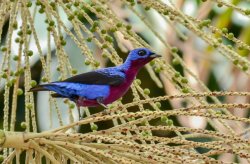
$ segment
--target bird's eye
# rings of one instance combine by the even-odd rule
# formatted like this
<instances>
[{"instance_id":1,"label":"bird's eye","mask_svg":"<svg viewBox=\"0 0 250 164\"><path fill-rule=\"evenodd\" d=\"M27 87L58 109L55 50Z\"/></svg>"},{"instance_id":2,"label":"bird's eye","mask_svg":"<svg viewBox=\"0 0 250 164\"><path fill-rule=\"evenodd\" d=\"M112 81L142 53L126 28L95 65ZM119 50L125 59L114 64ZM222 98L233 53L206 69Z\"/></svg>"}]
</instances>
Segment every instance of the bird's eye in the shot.
<instances>
[{"instance_id":1,"label":"bird's eye","mask_svg":"<svg viewBox=\"0 0 250 164\"><path fill-rule=\"evenodd\" d=\"M141 56L143 56L147 54L145 50L140 50L139 52L138 50L138 55Z\"/></svg>"}]
</instances>

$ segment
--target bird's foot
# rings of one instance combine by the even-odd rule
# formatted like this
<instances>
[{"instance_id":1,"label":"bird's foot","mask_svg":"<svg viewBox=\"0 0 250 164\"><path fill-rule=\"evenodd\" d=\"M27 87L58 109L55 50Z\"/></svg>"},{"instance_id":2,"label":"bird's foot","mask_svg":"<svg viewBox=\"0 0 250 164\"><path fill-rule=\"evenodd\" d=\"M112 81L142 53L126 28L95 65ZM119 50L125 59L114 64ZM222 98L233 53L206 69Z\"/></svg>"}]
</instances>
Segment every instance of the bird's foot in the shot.
<instances>
[{"instance_id":1,"label":"bird's foot","mask_svg":"<svg viewBox=\"0 0 250 164\"><path fill-rule=\"evenodd\" d=\"M80 109L81 110L80 106L77 105L78 114L79 120L79 121L83 119L83 117L81 115Z\"/></svg>"},{"instance_id":2,"label":"bird's foot","mask_svg":"<svg viewBox=\"0 0 250 164\"><path fill-rule=\"evenodd\" d=\"M104 98L102 97L98 97L96 100L98 104L102 106L107 109L108 108L104 103L103 105Z\"/></svg>"},{"instance_id":3,"label":"bird's foot","mask_svg":"<svg viewBox=\"0 0 250 164\"><path fill-rule=\"evenodd\" d=\"M104 98L102 97L100 97L96 99L98 104L104 107L105 109L99 114L105 115L109 114L108 107L108 105L107 107L104 103L103 105Z\"/></svg>"},{"instance_id":4,"label":"bird's foot","mask_svg":"<svg viewBox=\"0 0 250 164\"><path fill-rule=\"evenodd\" d=\"M103 115L108 115L110 113L108 109L104 109L101 113Z\"/></svg>"}]
</instances>

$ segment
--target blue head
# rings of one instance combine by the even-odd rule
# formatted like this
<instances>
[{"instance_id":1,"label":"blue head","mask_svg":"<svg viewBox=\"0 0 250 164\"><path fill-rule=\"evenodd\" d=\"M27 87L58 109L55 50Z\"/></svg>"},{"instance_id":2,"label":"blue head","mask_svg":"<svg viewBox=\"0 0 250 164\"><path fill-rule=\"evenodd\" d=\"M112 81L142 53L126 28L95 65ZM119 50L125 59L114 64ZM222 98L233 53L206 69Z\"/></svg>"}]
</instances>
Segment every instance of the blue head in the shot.
<instances>
[{"instance_id":1,"label":"blue head","mask_svg":"<svg viewBox=\"0 0 250 164\"><path fill-rule=\"evenodd\" d=\"M130 67L139 68L143 67L143 66L152 60L157 57L160 57L161 55L156 54L150 50L146 48L139 48L132 50L128 55L128 56L124 64L127 66L125 67Z\"/></svg>"}]
</instances>

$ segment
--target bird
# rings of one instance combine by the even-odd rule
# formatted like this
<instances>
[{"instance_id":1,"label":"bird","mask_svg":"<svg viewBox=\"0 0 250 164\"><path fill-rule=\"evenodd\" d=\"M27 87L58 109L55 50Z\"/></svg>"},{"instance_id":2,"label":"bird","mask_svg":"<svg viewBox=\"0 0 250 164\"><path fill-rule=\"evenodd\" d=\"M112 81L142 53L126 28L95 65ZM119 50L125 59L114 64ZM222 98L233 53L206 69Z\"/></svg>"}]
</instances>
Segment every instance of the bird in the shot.
<instances>
[{"instance_id":1,"label":"bird","mask_svg":"<svg viewBox=\"0 0 250 164\"><path fill-rule=\"evenodd\" d=\"M102 106L107 110L107 105L115 101L123 96L127 92L135 78L140 69L146 64L157 57L161 57L161 55L155 53L147 48L137 48L130 51L124 63L120 65L113 67L102 68L88 72L73 76L64 80L43 84L38 85L30 89L31 92L46 91L51 91L56 92L51 94L52 97L57 98L67 98L75 103L78 109L79 119L81 119L80 112L80 107L91 107Z\"/></svg>"}]
</instances>

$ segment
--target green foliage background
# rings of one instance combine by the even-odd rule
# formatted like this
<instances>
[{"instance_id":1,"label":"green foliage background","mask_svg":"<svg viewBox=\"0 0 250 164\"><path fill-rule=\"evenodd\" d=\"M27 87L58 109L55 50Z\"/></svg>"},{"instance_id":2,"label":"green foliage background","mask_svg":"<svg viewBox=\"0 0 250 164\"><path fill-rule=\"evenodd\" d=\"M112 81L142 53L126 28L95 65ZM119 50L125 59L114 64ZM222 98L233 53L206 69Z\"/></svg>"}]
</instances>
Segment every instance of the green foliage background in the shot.
<instances>
[{"instance_id":1,"label":"green foliage background","mask_svg":"<svg viewBox=\"0 0 250 164\"><path fill-rule=\"evenodd\" d=\"M250 0L195 0L115 0L111 1L99 0L86 1L82 0L69 1L65 0L50 1L42 0L31 1L25 0L7 0L0 2L0 14L2 18L0 22L1 45L0 62L0 85L1 89L0 100L0 128L0 146L1 153L0 160L4 163L14 162L19 163L65 163L69 162L90 163L192 163L249 163L250 158L249 151L249 91L250 11ZM110 105L108 114L102 113L102 108L81 108L84 119L79 121L75 104L66 99L62 100L53 99L49 94L28 92L30 88L38 83L46 83L52 81L65 79L76 74L103 67L118 65L124 61L129 51L138 47L147 47L164 56L147 65L139 73L129 92L120 100Z\"/></svg>"}]
</instances>

